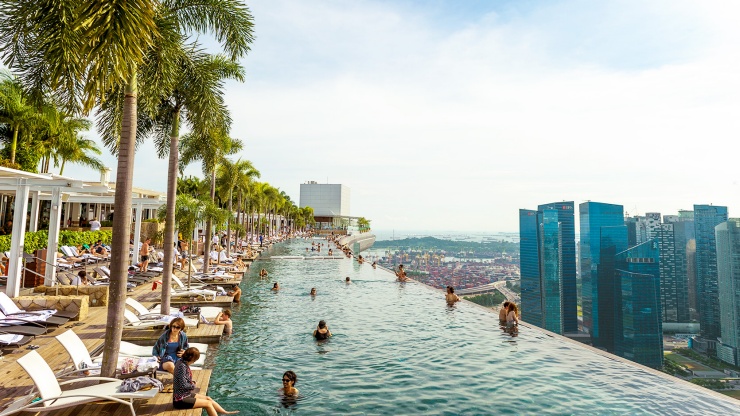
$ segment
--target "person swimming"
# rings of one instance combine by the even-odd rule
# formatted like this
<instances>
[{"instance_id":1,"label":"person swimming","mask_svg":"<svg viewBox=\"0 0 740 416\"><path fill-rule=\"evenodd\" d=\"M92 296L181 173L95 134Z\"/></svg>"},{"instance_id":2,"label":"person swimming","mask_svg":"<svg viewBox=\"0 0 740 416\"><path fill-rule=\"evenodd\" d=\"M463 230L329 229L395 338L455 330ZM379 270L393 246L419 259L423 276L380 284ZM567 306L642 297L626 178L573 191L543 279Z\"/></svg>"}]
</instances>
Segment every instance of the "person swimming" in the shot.
<instances>
[{"instance_id":1,"label":"person swimming","mask_svg":"<svg viewBox=\"0 0 740 416\"><path fill-rule=\"evenodd\" d=\"M451 305L461 300L458 295L457 296L454 292L454 287L451 286L447 286L446 300L449 305Z\"/></svg>"},{"instance_id":2,"label":"person swimming","mask_svg":"<svg viewBox=\"0 0 740 416\"><path fill-rule=\"evenodd\" d=\"M507 320L508 306L509 308L510 303L507 299L503 304L499 311L499 319L501 324L506 324Z\"/></svg>"},{"instance_id":3,"label":"person swimming","mask_svg":"<svg viewBox=\"0 0 740 416\"><path fill-rule=\"evenodd\" d=\"M260 270L259 276L262 278L266 278L268 276L268 272L264 268Z\"/></svg>"},{"instance_id":4,"label":"person swimming","mask_svg":"<svg viewBox=\"0 0 740 416\"><path fill-rule=\"evenodd\" d=\"M300 393L296 387L295 389L295 384L297 380L297 376L295 372L289 370L284 373L282 377L282 388L278 390L284 395L289 396L296 396Z\"/></svg>"},{"instance_id":5,"label":"person swimming","mask_svg":"<svg viewBox=\"0 0 740 416\"><path fill-rule=\"evenodd\" d=\"M317 327L313 332L313 336L314 336L316 340L325 340L332 336L331 332L326 324L325 320L320 320Z\"/></svg>"},{"instance_id":6,"label":"person swimming","mask_svg":"<svg viewBox=\"0 0 740 416\"><path fill-rule=\"evenodd\" d=\"M400 265L399 265L396 275L398 279L398 281L400 281L404 282L408 280L408 278L406 275L406 273L402 264Z\"/></svg>"},{"instance_id":7,"label":"person swimming","mask_svg":"<svg viewBox=\"0 0 740 416\"><path fill-rule=\"evenodd\" d=\"M350 284L351 282L350 278L348 275L345 280L346 285L347 284Z\"/></svg>"},{"instance_id":8,"label":"person swimming","mask_svg":"<svg viewBox=\"0 0 740 416\"><path fill-rule=\"evenodd\" d=\"M316 296L317 293L316 288L311 288L310 293L311 297Z\"/></svg>"},{"instance_id":9,"label":"person swimming","mask_svg":"<svg viewBox=\"0 0 740 416\"><path fill-rule=\"evenodd\" d=\"M275 282L271 290L273 291L277 291L280 290L280 287L278 282Z\"/></svg>"}]
</instances>

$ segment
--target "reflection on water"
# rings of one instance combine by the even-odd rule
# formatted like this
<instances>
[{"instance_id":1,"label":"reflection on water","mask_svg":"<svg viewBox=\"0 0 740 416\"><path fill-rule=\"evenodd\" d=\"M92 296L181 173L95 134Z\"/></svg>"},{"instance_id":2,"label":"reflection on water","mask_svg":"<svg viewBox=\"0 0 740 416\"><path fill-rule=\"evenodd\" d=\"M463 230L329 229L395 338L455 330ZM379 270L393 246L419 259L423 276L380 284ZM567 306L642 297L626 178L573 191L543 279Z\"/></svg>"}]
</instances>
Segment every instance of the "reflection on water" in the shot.
<instances>
[{"instance_id":1,"label":"reflection on water","mask_svg":"<svg viewBox=\"0 0 740 416\"><path fill-rule=\"evenodd\" d=\"M398 283L393 274L348 260L275 260L256 261L242 283L242 305L233 316L235 333L219 349L208 393L226 408L241 410L243 414L391 414L395 415L446 414L737 414L739 409L731 403L682 384L595 353L525 325L515 328L499 327L498 315L462 301L449 308L442 293L414 282ZM295 370L301 397L286 407L276 391L286 370ZM270 249L274 255L300 255L311 242L295 241ZM327 322L334 336L327 342L317 343L310 334L322 318ZM270 280L259 280L256 272L264 267L269 272ZM281 291L274 295L270 290L273 281L280 281ZM307 294L313 286L319 291L315 299ZM354 282L350 286L344 283L346 275Z\"/></svg>"}]
</instances>

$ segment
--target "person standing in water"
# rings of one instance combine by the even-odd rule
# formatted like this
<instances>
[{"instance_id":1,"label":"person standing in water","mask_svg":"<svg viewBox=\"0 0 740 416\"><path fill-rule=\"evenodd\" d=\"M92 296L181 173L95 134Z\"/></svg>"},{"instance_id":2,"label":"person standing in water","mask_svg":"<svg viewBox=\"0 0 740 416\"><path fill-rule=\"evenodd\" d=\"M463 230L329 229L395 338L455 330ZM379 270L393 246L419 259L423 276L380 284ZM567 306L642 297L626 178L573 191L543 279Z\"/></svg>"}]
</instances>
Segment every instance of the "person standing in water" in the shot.
<instances>
[{"instance_id":1,"label":"person standing in water","mask_svg":"<svg viewBox=\"0 0 740 416\"><path fill-rule=\"evenodd\" d=\"M402 264L400 265L399 265L396 275L398 279L398 281L404 282L408 280L408 278L406 275L406 273Z\"/></svg>"},{"instance_id":2,"label":"person standing in water","mask_svg":"<svg viewBox=\"0 0 740 416\"><path fill-rule=\"evenodd\" d=\"M508 308L509 308L510 303L507 299L503 304L499 311L499 318L501 325L505 325L507 321Z\"/></svg>"},{"instance_id":3,"label":"person standing in water","mask_svg":"<svg viewBox=\"0 0 740 416\"><path fill-rule=\"evenodd\" d=\"M313 332L313 336L314 336L316 340L325 340L332 336L331 332L328 328L325 321L324 320L320 320L317 327Z\"/></svg>"},{"instance_id":4,"label":"person standing in water","mask_svg":"<svg viewBox=\"0 0 740 416\"><path fill-rule=\"evenodd\" d=\"M279 390L283 395L290 396L295 396L299 394L298 388L295 388L295 384L297 380L297 376L295 372L289 370L284 373L282 379L282 383L283 387Z\"/></svg>"},{"instance_id":5,"label":"person standing in water","mask_svg":"<svg viewBox=\"0 0 740 416\"><path fill-rule=\"evenodd\" d=\"M454 287L450 286L447 286L446 301L449 305L451 305L461 300L458 295L457 296L454 292Z\"/></svg>"}]
</instances>

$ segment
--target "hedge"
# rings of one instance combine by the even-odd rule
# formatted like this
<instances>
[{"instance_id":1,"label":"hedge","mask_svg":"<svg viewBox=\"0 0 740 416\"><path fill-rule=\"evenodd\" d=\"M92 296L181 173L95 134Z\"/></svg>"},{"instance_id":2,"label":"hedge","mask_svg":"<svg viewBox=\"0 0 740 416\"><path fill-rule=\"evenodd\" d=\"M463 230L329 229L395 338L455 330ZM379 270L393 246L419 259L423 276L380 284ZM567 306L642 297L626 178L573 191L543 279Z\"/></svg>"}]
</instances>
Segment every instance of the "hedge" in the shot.
<instances>
[{"instance_id":1,"label":"hedge","mask_svg":"<svg viewBox=\"0 0 740 416\"><path fill-rule=\"evenodd\" d=\"M104 231L60 231L58 246L76 246L84 244L93 245L97 240L101 240L106 244L110 244L112 237L112 231L108 230ZM24 252L32 254L37 250L46 248L48 241L48 230L42 230L35 232L26 232L24 239ZM0 252L9 251L11 248L11 235L0 236Z\"/></svg>"}]
</instances>

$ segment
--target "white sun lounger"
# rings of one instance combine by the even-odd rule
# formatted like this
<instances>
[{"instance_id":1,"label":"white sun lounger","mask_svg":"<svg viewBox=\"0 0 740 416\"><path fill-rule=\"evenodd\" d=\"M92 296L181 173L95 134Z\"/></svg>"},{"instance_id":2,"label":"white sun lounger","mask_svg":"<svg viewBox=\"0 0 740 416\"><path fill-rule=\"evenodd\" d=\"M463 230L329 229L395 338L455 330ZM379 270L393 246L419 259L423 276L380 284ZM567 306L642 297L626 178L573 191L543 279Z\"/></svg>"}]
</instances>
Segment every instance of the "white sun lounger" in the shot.
<instances>
[{"instance_id":1,"label":"white sun lounger","mask_svg":"<svg viewBox=\"0 0 740 416\"><path fill-rule=\"evenodd\" d=\"M21 412L45 412L68 408L87 403L101 401L112 401L127 405L132 415L136 415L133 405L133 399L152 399L159 391L158 387L146 391L128 392L120 392L120 388L123 381L111 378L101 377L85 377L62 382L58 382L52 370L44 359L35 351L31 351L16 361L18 362L30 376L41 399L41 401L29 402L36 395L34 391L10 404L0 415L5 416ZM62 391L60 386L83 381L94 381L105 381L105 383L70 390Z\"/></svg>"},{"instance_id":2,"label":"white sun lounger","mask_svg":"<svg viewBox=\"0 0 740 416\"><path fill-rule=\"evenodd\" d=\"M174 315L163 315L159 313L151 312L143 305L136 300L130 297L126 297L126 304L134 310L136 315L139 320L148 321L163 321L165 316L174 320ZM183 317L184 322L187 327L193 327L193 328L198 326L198 319Z\"/></svg>"}]
</instances>

